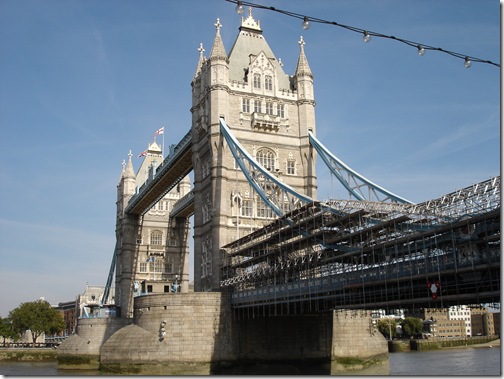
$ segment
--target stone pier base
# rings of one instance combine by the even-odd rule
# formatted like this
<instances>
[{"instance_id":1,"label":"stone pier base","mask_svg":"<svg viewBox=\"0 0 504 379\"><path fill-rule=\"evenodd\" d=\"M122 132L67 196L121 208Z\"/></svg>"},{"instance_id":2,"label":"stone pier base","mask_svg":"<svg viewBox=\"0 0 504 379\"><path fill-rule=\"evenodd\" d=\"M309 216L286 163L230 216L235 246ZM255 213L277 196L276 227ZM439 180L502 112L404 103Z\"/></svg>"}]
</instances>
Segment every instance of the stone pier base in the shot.
<instances>
[{"instance_id":1,"label":"stone pier base","mask_svg":"<svg viewBox=\"0 0 504 379\"><path fill-rule=\"evenodd\" d=\"M389 366L388 344L386 340L383 336L373 325L370 312L363 310L338 310L333 312L333 331L331 359L331 375L389 375L390 371Z\"/></svg>"},{"instance_id":2,"label":"stone pier base","mask_svg":"<svg viewBox=\"0 0 504 379\"><path fill-rule=\"evenodd\" d=\"M78 320L76 334L72 335L67 338L59 345L57 354L58 366L59 369L98 369L100 362L100 350L105 341L109 339L115 332L132 322L132 319L123 319L122 318L82 318Z\"/></svg>"},{"instance_id":3,"label":"stone pier base","mask_svg":"<svg viewBox=\"0 0 504 379\"><path fill-rule=\"evenodd\" d=\"M77 334L66 339L58 349L59 369L97 369L108 374L172 375L249 374L309 374L314 373L328 375L389 375L388 342L373 325L370 312L362 310L340 310L327 313L248 318L234 317L228 294L213 292L199 293L152 294L134 298L134 319L109 318L79 319Z\"/></svg>"},{"instance_id":4,"label":"stone pier base","mask_svg":"<svg viewBox=\"0 0 504 379\"><path fill-rule=\"evenodd\" d=\"M214 373L219 367L236 358L236 341L229 301L224 293L201 293L153 294L135 298L134 307L134 323L118 331L104 343L101 350L100 370L110 373L119 372L124 374L159 375L202 375Z\"/></svg>"}]
</instances>

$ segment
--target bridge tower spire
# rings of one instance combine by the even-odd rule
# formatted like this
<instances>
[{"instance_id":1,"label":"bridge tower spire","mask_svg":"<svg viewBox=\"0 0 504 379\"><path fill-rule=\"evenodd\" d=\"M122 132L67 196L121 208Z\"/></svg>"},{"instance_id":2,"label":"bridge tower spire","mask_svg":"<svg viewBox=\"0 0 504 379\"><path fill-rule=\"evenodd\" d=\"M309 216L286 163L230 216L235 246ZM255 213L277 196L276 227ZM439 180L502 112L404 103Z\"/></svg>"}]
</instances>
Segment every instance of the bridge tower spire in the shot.
<instances>
[{"instance_id":1,"label":"bridge tower spire","mask_svg":"<svg viewBox=\"0 0 504 379\"><path fill-rule=\"evenodd\" d=\"M313 76L305 54L304 48L305 42L301 35L299 42L300 50L295 75L295 84L298 94L297 103L298 109L301 145L303 165L303 174L306 179L306 186L305 190L307 195L315 199L316 197L316 176L315 169L316 153L310 144L309 137L309 131L315 135L315 111L314 88Z\"/></svg>"},{"instance_id":2,"label":"bridge tower spire","mask_svg":"<svg viewBox=\"0 0 504 379\"><path fill-rule=\"evenodd\" d=\"M222 24L218 18L215 24L216 31L209 57L205 59L201 45L196 71L192 83L192 154L194 173L194 291L217 291L220 287L221 247L273 221L276 216L252 187L234 161L232 153L220 132L220 117L224 119L233 134L250 154L264 167L298 192L314 197L316 190L315 161L309 143L308 130L315 130L313 78L303 50L295 73L291 76L285 73L281 62L275 55L265 39L259 20L254 19L250 8L247 17L242 17L234 44L227 54L221 36ZM284 200L285 209L295 208L294 200ZM279 196L278 190L272 187L267 190L269 196ZM304 89L301 95L298 89L300 85Z\"/></svg>"}]
</instances>

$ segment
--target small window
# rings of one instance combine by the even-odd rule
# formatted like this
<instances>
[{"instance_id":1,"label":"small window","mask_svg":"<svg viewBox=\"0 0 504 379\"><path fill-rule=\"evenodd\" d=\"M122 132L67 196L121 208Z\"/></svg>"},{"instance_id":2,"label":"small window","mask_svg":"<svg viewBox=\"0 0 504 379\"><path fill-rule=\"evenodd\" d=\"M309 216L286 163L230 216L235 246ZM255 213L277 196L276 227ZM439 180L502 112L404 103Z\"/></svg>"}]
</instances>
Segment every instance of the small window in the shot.
<instances>
[{"instance_id":1,"label":"small window","mask_svg":"<svg viewBox=\"0 0 504 379\"><path fill-rule=\"evenodd\" d=\"M173 263L170 258L165 263L165 273L168 274L172 273L173 271Z\"/></svg>"},{"instance_id":2,"label":"small window","mask_svg":"<svg viewBox=\"0 0 504 379\"><path fill-rule=\"evenodd\" d=\"M290 175L295 175L295 161L291 160L289 161L287 161L287 174Z\"/></svg>"},{"instance_id":3,"label":"small window","mask_svg":"<svg viewBox=\"0 0 504 379\"><path fill-rule=\"evenodd\" d=\"M284 104L278 104L277 111L277 115L282 118L286 117L285 116Z\"/></svg>"},{"instance_id":4,"label":"small window","mask_svg":"<svg viewBox=\"0 0 504 379\"><path fill-rule=\"evenodd\" d=\"M253 84L254 88L259 89L261 88L261 75L259 74L254 74L253 79Z\"/></svg>"},{"instance_id":5,"label":"small window","mask_svg":"<svg viewBox=\"0 0 504 379\"><path fill-rule=\"evenodd\" d=\"M254 112L259 113L261 113L261 101L259 100L255 100L254 103Z\"/></svg>"},{"instance_id":6,"label":"small window","mask_svg":"<svg viewBox=\"0 0 504 379\"><path fill-rule=\"evenodd\" d=\"M164 285L164 293L169 293L170 291L170 286L168 285Z\"/></svg>"},{"instance_id":7,"label":"small window","mask_svg":"<svg viewBox=\"0 0 504 379\"><path fill-rule=\"evenodd\" d=\"M147 271L147 263L145 262L140 262L139 268L139 272L142 273L146 273Z\"/></svg>"},{"instance_id":8,"label":"small window","mask_svg":"<svg viewBox=\"0 0 504 379\"><path fill-rule=\"evenodd\" d=\"M273 216L273 211L263 200L259 198L257 202L257 216L263 218L272 218Z\"/></svg>"},{"instance_id":9,"label":"small window","mask_svg":"<svg viewBox=\"0 0 504 379\"><path fill-rule=\"evenodd\" d=\"M249 217L252 216L252 200L250 199L243 199L240 211L240 215L243 216Z\"/></svg>"},{"instance_id":10,"label":"small window","mask_svg":"<svg viewBox=\"0 0 504 379\"><path fill-rule=\"evenodd\" d=\"M250 99L242 99L242 112L246 113L250 113Z\"/></svg>"},{"instance_id":11,"label":"small window","mask_svg":"<svg viewBox=\"0 0 504 379\"><path fill-rule=\"evenodd\" d=\"M267 102L266 105L266 114L271 115L273 115L273 103L269 102Z\"/></svg>"},{"instance_id":12,"label":"small window","mask_svg":"<svg viewBox=\"0 0 504 379\"><path fill-rule=\"evenodd\" d=\"M272 89L272 76L268 75L266 75L265 78L265 89L271 91Z\"/></svg>"},{"instance_id":13,"label":"small window","mask_svg":"<svg viewBox=\"0 0 504 379\"><path fill-rule=\"evenodd\" d=\"M147 285L147 291L148 293L152 293L153 292L153 288L152 285Z\"/></svg>"}]
</instances>

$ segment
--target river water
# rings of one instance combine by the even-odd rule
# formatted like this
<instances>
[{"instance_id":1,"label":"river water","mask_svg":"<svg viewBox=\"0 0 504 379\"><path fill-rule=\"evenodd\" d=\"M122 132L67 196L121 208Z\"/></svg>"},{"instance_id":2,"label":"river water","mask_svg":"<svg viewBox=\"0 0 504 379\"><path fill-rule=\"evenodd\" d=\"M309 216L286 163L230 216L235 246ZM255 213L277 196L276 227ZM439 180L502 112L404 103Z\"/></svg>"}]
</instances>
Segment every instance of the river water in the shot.
<instances>
[{"instance_id":1,"label":"river water","mask_svg":"<svg viewBox=\"0 0 504 379\"><path fill-rule=\"evenodd\" d=\"M390 375L397 376L442 376L446 375L453 376L467 375L472 376L500 376L502 372L501 367L501 350L499 346L492 348L463 348L418 352L391 353L389 357L390 367ZM45 375L52 376L68 376L101 375L98 370L58 370L56 361L50 362L0 362L0 375L9 376L41 376Z\"/></svg>"}]
</instances>

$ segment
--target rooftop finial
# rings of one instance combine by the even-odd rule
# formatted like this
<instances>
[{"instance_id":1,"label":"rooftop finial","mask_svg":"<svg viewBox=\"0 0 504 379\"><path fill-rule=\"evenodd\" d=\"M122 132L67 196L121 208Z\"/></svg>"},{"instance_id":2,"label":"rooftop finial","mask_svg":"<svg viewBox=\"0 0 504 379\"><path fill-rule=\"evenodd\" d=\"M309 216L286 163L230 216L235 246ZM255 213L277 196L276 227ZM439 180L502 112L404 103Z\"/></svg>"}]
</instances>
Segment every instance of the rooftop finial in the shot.
<instances>
[{"instance_id":1,"label":"rooftop finial","mask_svg":"<svg viewBox=\"0 0 504 379\"><path fill-rule=\"evenodd\" d=\"M252 12L252 7L249 7L248 13L248 17L246 18L245 19L242 15L242 22L241 27L245 27L245 28L254 30L259 31L261 31L260 25L260 21L258 19L257 21L253 19Z\"/></svg>"},{"instance_id":2,"label":"rooftop finial","mask_svg":"<svg viewBox=\"0 0 504 379\"><path fill-rule=\"evenodd\" d=\"M203 45L201 42L200 45L198 49L197 50L199 51L200 55L204 55L203 54L205 50L203 47Z\"/></svg>"},{"instance_id":3,"label":"rooftop finial","mask_svg":"<svg viewBox=\"0 0 504 379\"><path fill-rule=\"evenodd\" d=\"M221 25L220 20L218 17L217 20L215 24L214 24L215 26L217 31L219 32L221 27L222 27L222 23Z\"/></svg>"},{"instance_id":4,"label":"rooftop finial","mask_svg":"<svg viewBox=\"0 0 504 379\"><path fill-rule=\"evenodd\" d=\"M298 42L301 48L303 48L305 44L305 42L302 35L301 37L300 35L300 40Z\"/></svg>"}]
</instances>

